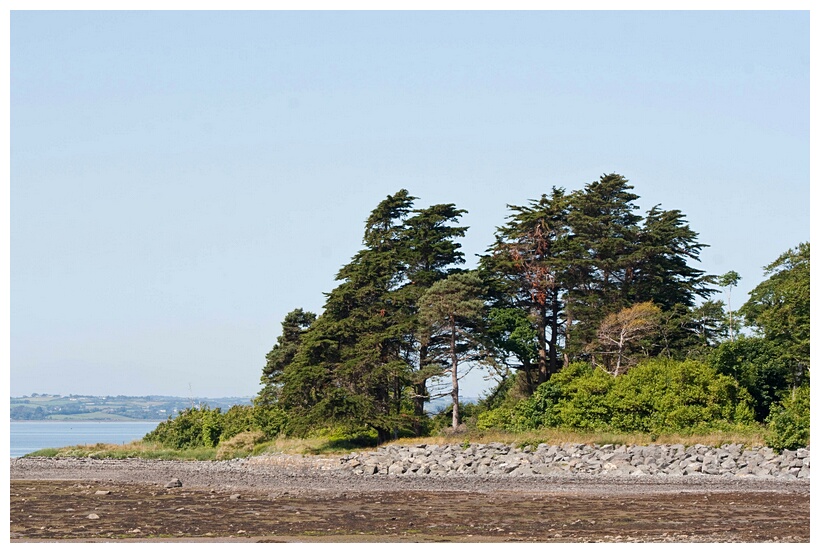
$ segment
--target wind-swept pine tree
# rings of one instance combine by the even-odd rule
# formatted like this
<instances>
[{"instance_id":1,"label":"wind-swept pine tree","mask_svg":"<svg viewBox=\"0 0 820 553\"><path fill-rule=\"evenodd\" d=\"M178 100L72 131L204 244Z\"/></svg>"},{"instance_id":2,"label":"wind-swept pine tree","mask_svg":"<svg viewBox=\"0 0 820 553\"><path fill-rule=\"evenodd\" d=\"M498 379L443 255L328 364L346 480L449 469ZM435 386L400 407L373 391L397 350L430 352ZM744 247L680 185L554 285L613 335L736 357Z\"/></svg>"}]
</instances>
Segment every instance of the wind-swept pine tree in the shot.
<instances>
[{"instance_id":1,"label":"wind-swept pine tree","mask_svg":"<svg viewBox=\"0 0 820 553\"><path fill-rule=\"evenodd\" d=\"M337 274L338 286L327 295L325 310L303 339L302 346L283 374L282 405L306 428L323 423L367 426L375 430L381 442L404 431L419 431L426 391L424 387L428 375L421 370L426 354L420 347L417 300L433 282L447 276L450 265L463 262L463 256L452 239L463 235L466 229L450 225L464 212L449 204L436 205L426 209L413 210L414 198L404 189L378 203L366 222L362 249ZM416 389L413 394L406 393L410 385Z\"/></svg>"},{"instance_id":2,"label":"wind-swept pine tree","mask_svg":"<svg viewBox=\"0 0 820 553\"><path fill-rule=\"evenodd\" d=\"M257 398L257 404L261 406L270 406L277 402L282 385L282 374L286 367L294 360L304 334L316 320L316 315L300 308L292 311L286 315L282 323L282 333L277 340L277 342L266 356L267 363L263 369L261 381L263 387Z\"/></svg>"},{"instance_id":3,"label":"wind-swept pine tree","mask_svg":"<svg viewBox=\"0 0 820 553\"><path fill-rule=\"evenodd\" d=\"M407 315L403 329L405 337L406 354L413 367L410 381L414 420L414 433L419 436L422 432L421 422L424 418L424 404L431 399L426 384L430 378L438 375L439 371L429 361L429 345L425 337L425 329L418 319L419 299L430 287L458 270L454 267L464 263L464 255L460 250L461 244L454 240L464 237L467 227L453 226L466 211L457 209L454 204L437 204L427 208L415 210L413 216L407 219L403 236L406 265L406 283L400 293Z\"/></svg>"},{"instance_id":4,"label":"wind-swept pine tree","mask_svg":"<svg viewBox=\"0 0 820 553\"><path fill-rule=\"evenodd\" d=\"M451 396L453 404L452 428L459 427L459 364L480 358L484 349L481 338L481 330L486 317L484 301L481 299L483 284L474 271L452 275L433 284L419 299L419 318L426 331L425 345L428 349L427 363L440 367L442 373L449 373L451 380Z\"/></svg>"},{"instance_id":5,"label":"wind-swept pine tree","mask_svg":"<svg viewBox=\"0 0 820 553\"><path fill-rule=\"evenodd\" d=\"M537 385L546 381L548 377L560 368L558 343L563 321L563 307L562 294L566 289L566 272L569 262L567 255L570 249L568 220L568 198L563 189L553 188L551 193L524 206L508 206L512 212L506 224L497 230L495 243L481 262L481 272L493 290L496 318L503 313L497 310L517 309L533 326L536 345L534 360L522 359L522 366L538 370L536 375L527 375L531 393ZM517 347L501 354L527 354L533 348ZM508 337L505 333L496 337L496 344L503 349ZM515 319L514 313L507 311L504 318L509 322Z\"/></svg>"}]
</instances>

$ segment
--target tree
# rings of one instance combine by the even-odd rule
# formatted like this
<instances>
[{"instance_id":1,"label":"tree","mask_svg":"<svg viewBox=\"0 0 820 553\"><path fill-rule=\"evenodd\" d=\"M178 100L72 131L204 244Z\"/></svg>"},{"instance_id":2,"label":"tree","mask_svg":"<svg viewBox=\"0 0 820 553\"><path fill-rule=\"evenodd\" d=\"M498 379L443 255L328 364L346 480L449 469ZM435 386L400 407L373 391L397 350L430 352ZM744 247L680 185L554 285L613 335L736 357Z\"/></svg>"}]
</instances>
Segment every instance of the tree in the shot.
<instances>
[{"instance_id":1,"label":"tree","mask_svg":"<svg viewBox=\"0 0 820 553\"><path fill-rule=\"evenodd\" d=\"M428 343L424 340L425 330L418 320L418 299L435 283L440 281L457 270L454 266L464 263L464 255L459 249L462 245L454 240L465 235L467 227L453 226L466 211L457 209L454 204L437 204L430 207L413 211L413 216L407 219L402 237L404 246L403 254L406 265L406 282L401 292L407 315L403 329L406 349L405 353L413 368L410 376L412 389L411 396L414 412L414 431L417 436L422 434L421 422L424 417L424 404L431 399L427 387L428 380L436 374L431 368L428 351Z\"/></svg>"},{"instance_id":2,"label":"tree","mask_svg":"<svg viewBox=\"0 0 820 553\"><path fill-rule=\"evenodd\" d=\"M402 305L396 304L394 295L402 286L406 272L402 249L403 221L411 211L414 198L404 189L378 203L366 221L363 243L365 247L354 255L351 261L339 270L336 278L340 283L327 297L324 311L304 337L302 346L292 362L285 370L282 394L285 406L303 428L331 423L370 427L375 430L381 442L397 432L403 421L401 416L403 383L409 371L408 363L402 356L402 337L397 330L404 316Z\"/></svg>"},{"instance_id":3,"label":"tree","mask_svg":"<svg viewBox=\"0 0 820 553\"><path fill-rule=\"evenodd\" d=\"M655 206L647 212L640 229L633 263L626 269L631 279L630 288L627 292L628 300L634 302L651 301L664 311L672 310L676 305L693 307L697 297L706 298L715 291L709 288L710 278L702 270L689 266L690 261L699 261L700 252L706 246L698 241L698 234L692 231L680 210L663 210L659 206Z\"/></svg>"},{"instance_id":4,"label":"tree","mask_svg":"<svg viewBox=\"0 0 820 553\"><path fill-rule=\"evenodd\" d=\"M302 336L316 320L316 315L299 308L288 313L282 323L282 334L277 338L277 342L266 356L267 363L263 369L261 380L263 387L256 399L256 403L263 406L270 406L276 402L282 385L282 374L285 369L293 360L302 341Z\"/></svg>"},{"instance_id":5,"label":"tree","mask_svg":"<svg viewBox=\"0 0 820 553\"><path fill-rule=\"evenodd\" d=\"M511 211L507 224L497 230L495 243L490 249L490 254L482 258L482 272L494 290L496 308L514 308L527 315L533 327L537 346L536 355L537 379L527 377L536 387L560 368L558 346L563 324L563 305L561 295L565 288L569 230L567 225L568 199L563 189L553 187L550 195L545 194L525 206L508 206ZM521 366L528 368L532 366L529 359L521 358ZM517 348L506 353L522 354L526 348Z\"/></svg>"},{"instance_id":6,"label":"tree","mask_svg":"<svg viewBox=\"0 0 820 553\"><path fill-rule=\"evenodd\" d=\"M571 195L571 208L568 215L568 221L573 237L573 261L570 271L566 304L567 316L565 362L582 355L588 345L594 341L599 326L604 317L629 305L630 299L638 302L638 298L630 298L640 232L641 216L636 213L637 206L633 203L639 197L630 191L634 188L619 174L608 174Z\"/></svg>"},{"instance_id":7,"label":"tree","mask_svg":"<svg viewBox=\"0 0 820 553\"><path fill-rule=\"evenodd\" d=\"M419 300L419 318L428 330L427 339L430 363L436 363L445 366L449 364L447 371L451 377L451 395L453 403L452 424L453 428L457 428L459 423L459 364L464 361L475 359L482 348L478 330L485 316L484 302L480 299L482 283L475 273L454 274L432 285Z\"/></svg>"},{"instance_id":8,"label":"tree","mask_svg":"<svg viewBox=\"0 0 820 553\"><path fill-rule=\"evenodd\" d=\"M796 248L790 249L764 268L767 278L750 292L748 301L738 310L746 322L776 346L784 357L789 360L794 372L794 385L799 386L810 365L810 243L801 243Z\"/></svg>"},{"instance_id":9,"label":"tree","mask_svg":"<svg viewBox=\"0 0 820 553\"><path fill-rule=\"evenodd\" d=\"M597 332L597 339L590 347L593 357L593 364L600 366L607 372L615 376L621 375L637 362L633 355L636 350L640 340L647 337L656 331L661 314L661 309L651 302L643 302L608 315L604 318ZM600 364L595 361L596 356L601 360Z\"/></svg>"},{"instance_id":10,"label":"tree","mask_svg":"<svg viewBox=\"0 0 820 553\"><path fill-rule=\"evenodd\" d=\"M418 210L413 209L414 198L404 189L378 203L366 221L362 248L337 274L338 285L328 294L324 311L304 336L299 350L283 373L283 404L304 429L321 424L345 424L375 429L380 443L407 430L420 434L424 401L430 398L426 388L426 346L420 338L417 301L427 288L453 271L452 265L463 262L463 255L454 239L464 235L466 228L452 225L465 212L450 204L441 204Z\"/></svg>"},{"instance_id":11,"label":"tree","mask_svg":"<svg viewBox=\"0 0 820 553\"><path fill-rule=\"evenodd\" d=\"M734 286L735 288L741 279L740 275L734 271L730 271L722 275L718 276L716 281L719 286L727 290L727 305L729 320L729 332L730 340L734 342L735 336L735 328L732 310L731 307L731 291Z\"/></svg>"},{"instance_id":12,"label":"tree","mask_svg":"<svg viewBox=\"0 0 820 553\"><path fill-rule=\"evenodd\" d=\"M495 242L481 260L479 269L490 290L492 324L487 327L497 351L497 358L519 369L529 394L562 366L577 360L588 360L595 346L602 323L607 316L640 303L651 302L663 311L663 339L652 345L651 354L669 353L673 347L695 348L690 313L698 297L707 298L713 291L704 272L691 266L706 245L700 243L680 211L652 207L643 218L634 202L638 199L625 177L609 174L569 195L558 188L525 206L511 206L507 224L498 229ZM529 341L520 321L528 317L535 343Z\"/></svg>"},{"instance_id":13,"label":"tree","mask_svg":"<svg viewBox=\"0 0 820 553\"><path fill-rule=\"evenodd\" d=\"M706 298L714 292L708 286L710 277L689 265L693 261L699 261L700 252L706 245L697 241L698 234L692 231L680 210L664 210L656 205L642 217L634 203L639 197L630 191L634 188L621 175L609 174L573 194L568 218L573 238L573 261L569 273L572 277L568 283L566 363L575 358L583 358L583 353L593 341L604 317L634 304L651 301L663 311L673 311L678 306L693 308L697 297Z\"/></svg>"}]
</instances>

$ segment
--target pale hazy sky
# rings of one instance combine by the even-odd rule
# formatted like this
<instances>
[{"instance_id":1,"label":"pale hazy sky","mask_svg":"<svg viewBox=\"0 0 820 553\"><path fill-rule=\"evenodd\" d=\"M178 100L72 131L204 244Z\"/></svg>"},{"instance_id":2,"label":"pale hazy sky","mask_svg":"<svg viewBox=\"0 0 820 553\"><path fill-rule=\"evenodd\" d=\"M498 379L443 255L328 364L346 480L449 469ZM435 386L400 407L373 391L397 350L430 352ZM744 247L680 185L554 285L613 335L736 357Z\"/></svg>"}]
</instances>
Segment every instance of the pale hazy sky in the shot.
<instances>
[{"instance_id":1,"label":"pale hazy sky","mask_svg":"<svg viewBox=\"0 0 820 553\"><path fill-rule=\"evenodd\" d=\"M508 214L506 204L522 204L557 185L573 191L609 172L621 173L634 185L642 212L656 204L683 211L704 244L701 268L716 275L735 269L743 279L731 298L736 307L763 278L762 267L809 237L809 11L641 12L632 11L440 12L127 12L11 12L10 131L10 393L247 396L257 393L265 355L276 341L284 314L298 306L318 313L338 271L361 246L364 219L380 200L404 187L418 198L417 207L450 201L469 212L462 220L470 229L462 247L472 267ZM464 395L478 395L483 381L476 377L463 387Z\"/></svg>"}]
</instances>

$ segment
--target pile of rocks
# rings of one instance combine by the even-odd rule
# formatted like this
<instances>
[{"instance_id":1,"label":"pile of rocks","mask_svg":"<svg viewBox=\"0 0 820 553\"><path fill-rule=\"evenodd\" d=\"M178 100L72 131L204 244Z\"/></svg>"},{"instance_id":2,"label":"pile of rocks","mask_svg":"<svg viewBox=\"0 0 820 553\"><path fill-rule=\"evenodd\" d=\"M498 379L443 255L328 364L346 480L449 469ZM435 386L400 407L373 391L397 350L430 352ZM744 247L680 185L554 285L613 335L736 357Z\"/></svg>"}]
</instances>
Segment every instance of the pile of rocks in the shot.
<instances>
[{"instance_id":1,"label":"pile of rocks","mask_svg":"<svg viewBox=\"0 0 820 553\"><path fill-rule=\"evenodd\" d=\"M526 446L521 448L499 443L490 444L386 446L373 451L354 453L341 458L341 468L349 470L356 474L419 475L443 476L452 475L522 476L579 474L625 476L640 476L647 475L670 476L708 475L729 477L810 478L810 448L787 451L778 454L770 448L726 445L720 447L672 445L627 446L574 444Z\"/></svg>"}]
</instances>

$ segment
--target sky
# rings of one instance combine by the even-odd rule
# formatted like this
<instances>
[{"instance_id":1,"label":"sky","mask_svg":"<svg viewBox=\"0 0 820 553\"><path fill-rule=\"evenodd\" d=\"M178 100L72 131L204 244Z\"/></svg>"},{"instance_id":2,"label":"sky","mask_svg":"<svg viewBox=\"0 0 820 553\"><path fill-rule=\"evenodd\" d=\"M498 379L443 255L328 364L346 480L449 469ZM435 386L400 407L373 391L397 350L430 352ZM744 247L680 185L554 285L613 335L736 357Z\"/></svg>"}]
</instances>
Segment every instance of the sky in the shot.
<instances>
[{"instance_id":1,"label":"sky","mask_svg":"<svg viewBox=\"0 0 820 553\"><path fill-rule=\"evenodd\" d=\"M403 188L418 198L416 207L448 202L468 211L461 222L470 228L461 245L471 268L510 211L556 186L574 191L610 172L624 175L634 187L642 213L654 206L681 210L706 247L697 266L713 275L735 270L743 277L731 298L735 309L764 277L763 267L797 244L810 240L809 11L586 11L12 11L10 15L9 358L10 394L170 395L204 397L251 396L259 392L261 371L286 313L298 307L319 313L337 272L361 247L365 219L379 201ZM462 384L462 396L479 396L488 384L477 371Z\"/></svg>"}]
</instances>

